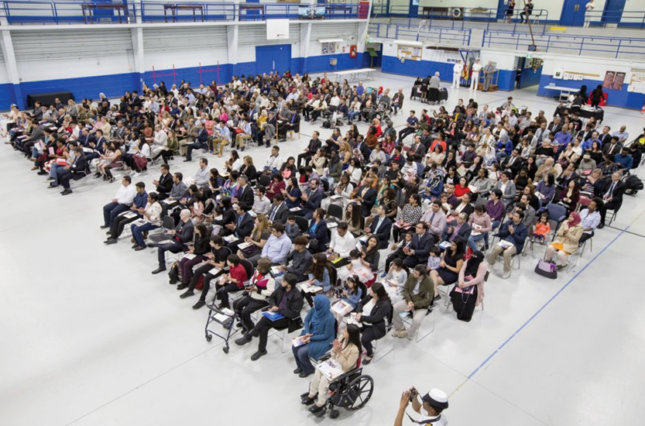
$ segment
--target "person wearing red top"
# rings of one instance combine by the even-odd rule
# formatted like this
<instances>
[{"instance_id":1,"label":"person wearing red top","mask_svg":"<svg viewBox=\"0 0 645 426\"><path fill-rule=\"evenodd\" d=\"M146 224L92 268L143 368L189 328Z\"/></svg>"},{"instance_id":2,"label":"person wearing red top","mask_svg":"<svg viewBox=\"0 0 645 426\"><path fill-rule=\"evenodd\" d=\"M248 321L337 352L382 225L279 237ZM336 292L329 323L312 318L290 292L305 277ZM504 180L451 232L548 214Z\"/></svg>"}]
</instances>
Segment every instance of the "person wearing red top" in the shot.
<instances>
[{"instance_id":1,"label":"person wearing red top","mask_svg":"<svg viewBox=\"0 0 645 426\"><path fill-rule=\"evenodd\" d=\"M229 293L238 291L244 289L244 282L249 279L246 270L240 261L240 258L234 254L230 254L227 259L227 264L229 268L229 273L222 275L218 283L216 283L216 298L220 300L220 308L230 308L229 299Z\"/></svg>"},{"instance_id":2,"label":"person wearing red top","mask_svg":"<svg viewBox=\"0 0 645 426\"><path fill-rule=\"evenodd\" d=\"M430 148L430 152L434 151L434 147L438 145L442 147L442 152L447 152L447 145L445 141L445 137L442 132L439 132L439 134L438 139L435 139L431 144Z\"/></svg>"},{"instance_id":3,"label":"person wearing red top","mask_svg":"<svg viewBox=\"0 0 645 426\"><path fill-rule=\"evenodd\" d=\"M461 198L464 194L471 192L469 188L467 179L464 177L459 178L459 183L455 185L454 190L454 194L457 198Z\"/></svg>"}]
</instances>

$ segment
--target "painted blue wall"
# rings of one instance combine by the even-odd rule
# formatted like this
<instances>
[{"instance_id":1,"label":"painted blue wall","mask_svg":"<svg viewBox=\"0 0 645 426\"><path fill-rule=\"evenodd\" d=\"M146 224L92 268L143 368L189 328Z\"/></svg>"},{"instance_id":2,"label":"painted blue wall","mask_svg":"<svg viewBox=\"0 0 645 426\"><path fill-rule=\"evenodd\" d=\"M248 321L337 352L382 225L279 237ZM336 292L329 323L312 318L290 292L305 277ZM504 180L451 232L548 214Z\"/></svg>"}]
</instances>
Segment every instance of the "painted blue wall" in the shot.
<instances>
[{"instance_id":1,"label":"painted blue wall","mask_svg":"<svg viewBox=\"0 0 645 426\"><path fill-rule=\"evenodd\" d=\"M608 96L607 105L614 106L640 110L645 104L645 94L630 92L627 91L628 84L624 83L622 89L623 90L602 89ZM552 84L558 86L565 87L580 88L583 84L587 86L589 92L603 82L599 80L590 80L586 79L579 81L555 79L550 75L543 75L541 76L537 95L542 96L555 97L559 92L545 89L545 86Z\"/></svg>"},{"instance_id":2,"label":"painted blue wall","mask_svg":"<svg viewBox=\"0 0 645 426\"><path fill-rule=\"evenodd\" d=\"M138 73L131 73L28 82L22 83L18 86L11 84L0 84L0 110L8 110L12 103L16 103L22 110L26 105L26 96L30 94L63 91L71 91L76 99L89 98L97 99L99 93L103 92L108 97L120 97L125 91L140 90L140 78L151 87L154 81L158 84L163 80L169 88L176 80L177 84L182 80L188 81L194 86L198 86L200 82L208 85L214 79L220 84L231 81L233 75L254 75L260 72L257 68L255 61L235 64L205 65L201 68L201 80L199 67L155 70L154 76L149 70L142 75ZM360 53L354 58L350 58L348 53L332 55L324 55L305 58L291 58L291 73L301 73L330 72L369 66L369 55ZM331 66L329 62L333 58L337 58L337 66ZM217 67L220 67L218 77Z\"/></svg>"},{"instance_id":3,"label":"painted blue wall","mask_svg":"<svg viewBox=\"0 0 645 426\"><path fill-rule=\"evenodd\" d=\"M538 85L540 82L542 66L535 71L531 68L523 68L521 72L519 88L522 88L531 86Z\"/></svg>"},{"instance_id":4,"label":"painted blue wall","mask_svg":"<svg viewBox=\"0 0 645 426\"><path fill-rule=\"evenodd\" d=\"M419 61L407 60L402 63L397 57L387 56L382 56L381 72L398 74L416 77L432 75L439 70L441 81L452 82L452 76L454 64L446 62L427 61L425 60ZM498 85L499 90L513 90L515 79L515 71L509 70L499 70Z\"/></svg>"}]
</instances>

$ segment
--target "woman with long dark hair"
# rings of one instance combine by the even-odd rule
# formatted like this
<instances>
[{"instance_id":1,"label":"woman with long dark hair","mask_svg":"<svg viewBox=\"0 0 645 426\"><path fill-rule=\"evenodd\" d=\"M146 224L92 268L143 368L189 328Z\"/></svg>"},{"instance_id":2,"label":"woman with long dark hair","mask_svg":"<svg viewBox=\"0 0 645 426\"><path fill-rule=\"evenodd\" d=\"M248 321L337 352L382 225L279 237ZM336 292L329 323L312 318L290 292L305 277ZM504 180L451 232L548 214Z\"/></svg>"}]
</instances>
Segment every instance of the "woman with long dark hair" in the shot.
<instances>
[{"instance_id":1,"label":"woman with long dark hair","mask_svg":"<svg viewBox=\"0 0 645 426\"><path fill-rule=\"evenodd\" d=\"M457 281L459 273L463 267L465 247L465 242L458 237L451 241L450 247L447 248L442 255L440 266L438 269L431 271L430 276L434 285L434 294L437 295L437 287L440 285L448 285Z\"/></svg>"},{"instance_id":2,"label":"woman with long dark hair","mask_svg":"<svg viewBox=\"0 0 645 426\"><path fill-rule=\"evenodd\" d=\"M484 295L484 282L487 271L486 261L484 262L484 254L480 251L475 251L470 258L465 262L464 266L460 271L457 283L451 292L450 295L454 310L457 312L457 319L464 321L470 321L474 310L476 306L482 303Z\"/></svg>"},{"instance_id":3,"label":"woman with long dark hair","mask_svg":"<svg viewBox=\"0 0 645 426\"><path fill-rule=\"evenodd\" d=\"M599 105L604 99L603 88L600 84L590 93L589 97L591 105L593 108L597 108Z\"/></svg>"},{"instance_id":4,"label":"woman with long dark hair","mask_svg":"<svg viewBox=\"0 0 645 426\"><path fill-rule=\"evenodd\" d=\"M392 303L384 287L381 283L378 282L371 286L368 292L373 302L373 306L368 316L360 313L355 316L355 321L362 323L363 326L361 338L361 342L366 351L366 355L363 359L363 364L369 364L373 358L374 354L372 344L373 341L382 338L386 333L386 320L391 323L392 317Z\"/></svg>"},{"instance_id":5,"label":"woman with long dark hair","mask_svg":"<svg viewBox=\"0 0 645 426\"><path fill-rule=\"evenodd\" d=\"M334 340L332 348L332 359L339 365L343 373L348 372L356 368L358 359L362 350L361 341L361 336L359 327L353 324L349 324L342 332L340 339ZM305 405L310 405L316 403L308 410L313 413L318 413L323 410L329 396L329 388L330 380L325 377L318 369L309 387L309 391L301 395L301 402Z\"/></svg>"}]
</instances>

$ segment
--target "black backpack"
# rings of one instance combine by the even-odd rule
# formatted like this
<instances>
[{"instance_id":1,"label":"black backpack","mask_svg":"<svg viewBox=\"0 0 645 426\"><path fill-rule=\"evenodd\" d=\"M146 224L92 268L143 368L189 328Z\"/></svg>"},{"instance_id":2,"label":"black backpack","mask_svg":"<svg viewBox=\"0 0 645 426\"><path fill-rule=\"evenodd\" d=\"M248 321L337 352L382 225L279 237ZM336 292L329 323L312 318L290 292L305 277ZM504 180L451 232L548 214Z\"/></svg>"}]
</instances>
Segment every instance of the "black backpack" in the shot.
<instances>
[{"instance_id":1,"label":"black backpack","mask_svg":"<svg viewBox=\"0 0 645 426\"><path fill-rule=\"evenodd\" d=\"M643 182L635 175L631 175L626 179L625 184L625 193L629 195L634 195L639 191L643 189Z\"/></svg>"}]
</instances>

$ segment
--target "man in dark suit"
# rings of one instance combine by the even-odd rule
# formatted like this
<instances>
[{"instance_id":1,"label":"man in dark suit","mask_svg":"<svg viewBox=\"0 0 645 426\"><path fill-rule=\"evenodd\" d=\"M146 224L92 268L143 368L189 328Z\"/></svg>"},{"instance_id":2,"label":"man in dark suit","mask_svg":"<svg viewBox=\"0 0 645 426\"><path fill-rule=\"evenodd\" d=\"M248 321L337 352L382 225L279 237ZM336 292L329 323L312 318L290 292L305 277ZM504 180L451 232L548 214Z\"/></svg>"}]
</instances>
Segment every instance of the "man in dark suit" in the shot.
<instances>
[{"instance_id":1,"label":"man in dark suit","mask_svg":"<svg viewBox=\"0 0 645 426\"><path fill-rule=\"evenodd\" d=\"M622 144L619 142L617 137L611 137L609 141L609 143L604 144L602 148L603 154L604 155L609 156L612 160L615 156L615 155L620 153L622 148Z\"/></svg>"},{"instance_id":2,"label":"man in dark suit","mask_svg":"<svg viewBox=\"0 0 645 426\"><path fill-rule=\"evenodd\" d=\"M74 148L75 156L74 160L72 164L61 169L59 168L57 172L58 176L57 180L61 183L64 189L61 193L61 195L67 195L72 193L70 186L70 179L79 180L87 175L88 163L81 147L78 146Z\"/></svg>"},{"instance_id":3,"label":"man in dark suit","mask_svg":"<svg viewBox=\"0 0 645 426\"><path fill-rule=\"evenodd\" d=\"M305 165L322 146L322 143L319 138L319 131L313 131L312 138L309 143L308 146L304 152L298 155L297 160L297 167L300 167L301 160L305 160Z\"/></svg>"},{"instance_id":4,"label":"man in dark suit","mask_svg":"<svg viewBox=\"0 0 645 426\"><path fill-rule=\"evenodd\" d=\"M371 213L372 208L376 202L377 194L376 189L372 187L372 179L367 179L362 180L361 185L357 189L355 197L353 199L361 204L361 212L364 217L368 217Z\"/></svg>"},{"instance_id":5,"label":"man in dark suit","mask_svg":"<svg viewBox=\"0 0 645 426\"><path fill-rule=\"evenodd\" d=\"M323 190L319 187L320 183L317 179L312 179L309 184L309 188L301 195L302 203L302 208L304 215L307 219L311 219L313 215L314 210L320 208L323 195Z\"/></svg>"},{"instance_id":6,"label":"man in dark suit","mask_svg":"<svg viewBox=\"0 0 645 426\"><path fill-rule=\"evenodd\" d=\"M468 213L462 212L458 214L456 221L449 225L444 232L443 236L443 240L451 241L458 240L458 239L464 242L468 241L471 233L471 226L467 223L468 217Z\"/></svg>"},{"instance_id":7,"label":"man in dark suit","mask_svg":"<svg viewBox=\"0 0 645 426\"><path fill-rule=\"evenodd\" d=\"M180 212L180 220L174 230L170 231L167 239L171 241L167 243L160 243L157 245L158 249L158 268L152 271L152 274L157 274L166 270L165 252L168 251L175 253L186 250L186 244L193 240L194 228L194 224L192 223L190 210L185 209Z\"/></svg>"},{"instance_id":8,"label":"man in dark suit","mask_svg":"<svg viewBox=\"0 0 645 426\"><path fill-rule=\"evenodd\" d=\"M254 226L254 220L248 212L250 209L249 205L244 203L238 203L236 210L236 219L233 223L234 227L234 235L243 241L245 237L250 236Z\"/></svg>"},{"instance_id":9,"label":"man in dark suit","mask_svg":"<svg viewBox=\"0 0 645 426\"><path fill-rule=\"evenodd\" d=\"M422 144L420 135L419 137L417 134L414 138L414 141L408 152L408 156L415 156L417 155L421 157L425 156L426 152L426 147Z\"/></svg>"},{"instance_id":10,"label":"man in dark suit","mask_svg":"<svg viewBox=\"0 0 645 426\"><path fill-rule=\"evenodd\" d=\"M274 224L277 223L285 224L287 220L289 214L289 210L284 200L284 196L278 193L274 195L271 208L270 209L267 216L270 222Z\"/></svg>"},{"instance_id":11,"label":"man in dark suit","mask_svg":"<svg viewBox=\"0 0 645 426\"><path fill-rule=\"evenodd\" d=\"M511 155L505 158L502 162L502 168L506 169L510 169L513 177L517 175L522 166L523 162L522 158L521 158L518 150L513 148Z\"/></svg>"},{"instance_id":12,"label":"man in dark suit","mask_svg":"<svg viewBox=\"0 0 645 426\"><path fill-rule=\"evenodd\" d=\"M375 236L378 241L378 248L381 249L387 248L388 242L389 242L392 224L392 220L386 216L384 207L381 205L376 208L377 214L368 228L367 226L364 230L368 237Z\"/></svg>"},{"instance_id":13,"label":"man in dark suit","mask_svg":"<svg viewBox=\"0 0 645 426\"><path fill-rule=\"evenodd\" d=\"M173 186L173 180L171 175L169 172L169 166L166 164L161 164L161 175L159 179L153 181L153 183L156 187L156 190L159 196L159 199L162 200L167 198Z\"/></svg>"},{"instance_id":14,"label":"man in dark suit","mask_svg":"<svg viewBox=\"0 0 645 426\"><path fill-rule=\"evenodd\" d=\"M233 203L243 203L248 206L252 206L254 202L254 194L253 190L248 183L248 179L246 175L239 175L237 183L238 181L237 195L233 199Z\"/></svg>"},{"instance_id":15,"label":"man in dark suit","mask_svg":"<svg viewBox=\"0 0 645 426\"><path fill-rule=\"evenodd\" d=\"M411 268L419 264L425 264L428 259L430 250L434 244L434 238L427 231L427 224L424 222L418 222L415 227L415 233L412 239L411 245L403 250L406 257L403 261L404 265Z\"/></svg>"},{"instance_id":16,"label":"man in dark suit","mask_svg":"<svg viewBox=\"0 0 645 426\"><path fill-rule=\"evenodd\" d=\"M91 160L97 158L105 152L105 148L107 141L103 134L102 130L98 129L95 133L96 140L92 141L88 136L87 144L93 151L86 154L86 159Z\"/></svg>"},{"instance_id":17,"label":"man in dark suit","mask_svg":"<svg viewBox=\"0 0 645 426\"><path fill-rule=\"evenodd\" d=\"M603 204L600 209L601 220L598 226L599 229L603 228L605 224L606 213L607 209L614 210L619 209L622 204L624 189L625 191L625 186L623 182L621 182L621 172L613 172L611 178L611 180L605 191L602 195Z\"/></svg>"}]
</instances>

